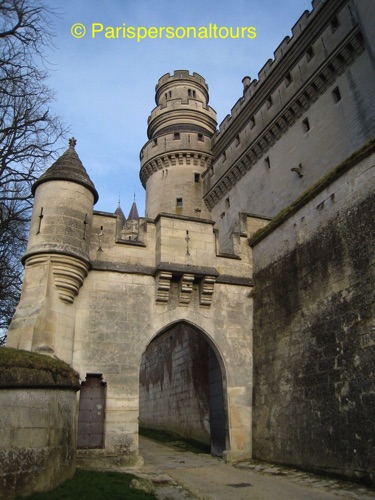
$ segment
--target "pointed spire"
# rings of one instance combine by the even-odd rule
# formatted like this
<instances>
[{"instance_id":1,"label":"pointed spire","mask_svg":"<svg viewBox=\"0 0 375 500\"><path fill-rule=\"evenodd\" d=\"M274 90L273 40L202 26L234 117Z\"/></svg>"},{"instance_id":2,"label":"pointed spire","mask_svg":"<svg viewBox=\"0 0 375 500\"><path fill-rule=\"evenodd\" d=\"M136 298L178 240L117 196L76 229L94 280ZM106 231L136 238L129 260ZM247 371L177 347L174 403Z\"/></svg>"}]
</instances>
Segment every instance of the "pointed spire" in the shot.
<instances>
[{"instance_id":1,"label":"pointed spire","mask_svg":"<svg viewBox=\"0 0 375 500\"><path fill-rule=\"evenodd\" d=\"M124 214L121 208L120 204L120 200L119 198L118 205L118 206L114 213L114 214L118 216L122 225L122 226L126 223L126 219Z\"/></svg>"},{"instance_id":2,"label":"pointed spire","mask_svg":"<svg viewBox=\"0 0 375 500\"><path fill-rule=\"evenodd\" d=\"M98 202L99 196L94 185L86 171L78 155L75 150L76 140L73 136L69 141L69 148L56 161L32 186L32 194L34 195L37 187L41 184L48 181L63 180L71 181L84 186L92 192L94 196L94 203Z\"/></svg>"},{"instance_id":3,"label":"pointed spire","mask_svg":"<svg viewBox=\"0 0 375 500\"><path fill-rule=\"evenodd\" d=\"M128 221L131 220L139 220L139 216L137 206L135 200L134 200L128 216Z\"/></svg>"}]
</instances>

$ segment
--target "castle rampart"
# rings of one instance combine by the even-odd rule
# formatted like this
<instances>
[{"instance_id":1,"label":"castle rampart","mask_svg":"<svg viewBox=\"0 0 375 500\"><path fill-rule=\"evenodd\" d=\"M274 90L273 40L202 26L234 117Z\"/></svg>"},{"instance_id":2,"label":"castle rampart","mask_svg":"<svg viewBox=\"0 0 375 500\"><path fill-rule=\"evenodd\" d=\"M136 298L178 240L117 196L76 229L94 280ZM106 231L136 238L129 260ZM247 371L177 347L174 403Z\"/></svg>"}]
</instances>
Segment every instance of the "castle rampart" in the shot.
<instances>
[{"instance_id":1,"label":"castle rampart","mask_svg":"<svg viewBox=\"0 0 375 500\"><path fill-rule=\"evenodd\" d=\"M237 212L245 211L272 217L327 172L332 164L345 158L365 141L372 137L375 131L373 106L370 101L370 88L375 85L375 79L366 48L367 44L360 29L360 16L354 17L352 9L338 1L342 9L335 14L328 7L336 2L329 2L319 8L308 25L296 48L287 50L276 66L268 64L272 69L262 83L248 86L230 118L213 138L213 150L215 161L204 175L204 192L205 202L211 210L221 234L228 234L238 226ZM236 186L241 181L241 193L247 193L246 197L239 195Z\"/></svg>"}]
</instances>

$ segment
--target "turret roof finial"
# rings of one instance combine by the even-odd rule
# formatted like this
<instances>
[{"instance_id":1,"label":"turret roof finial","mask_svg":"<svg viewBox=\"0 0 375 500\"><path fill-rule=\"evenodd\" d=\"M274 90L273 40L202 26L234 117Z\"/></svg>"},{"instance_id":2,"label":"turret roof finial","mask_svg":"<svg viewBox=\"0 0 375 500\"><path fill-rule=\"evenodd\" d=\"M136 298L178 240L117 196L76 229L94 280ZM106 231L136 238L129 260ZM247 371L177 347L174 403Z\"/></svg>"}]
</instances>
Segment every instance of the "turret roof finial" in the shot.
<instances>
[{"instance_id":1,"label":"turret roof finial","mask_svg":"<svg viewBox=\"0 0 375 500\"><path fill-rule=\"evenodd\" d=\"M73 147L74 148L77 142L77 140L73 137L69 139L69 147Z\"/></svg>"}]
</instances>

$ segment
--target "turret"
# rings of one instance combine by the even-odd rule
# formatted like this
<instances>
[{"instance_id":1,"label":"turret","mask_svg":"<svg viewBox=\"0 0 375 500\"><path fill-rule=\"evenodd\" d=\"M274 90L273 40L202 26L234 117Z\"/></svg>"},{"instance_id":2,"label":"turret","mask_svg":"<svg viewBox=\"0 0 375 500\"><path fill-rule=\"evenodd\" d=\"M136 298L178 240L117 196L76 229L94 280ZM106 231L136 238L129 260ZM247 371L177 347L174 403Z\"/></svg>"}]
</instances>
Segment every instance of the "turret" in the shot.
<instances>
[{"instance_id":1,"label":"turret","mask_svg":"<svg viewBox=\"0 0 375 500\"><path fill-rule=\"evenodd\" d=\"M211 138L216 129L216 113L208 104L209 98L208 87L204 79L196 73L190 74L185 70L176 70L172 76L168 73L161 78L156 86L155 98L157 106L152 111L148 121L148 135L149 141L145 144L140 153L141 165L140 178L146 190L146 217L154 218L160 213L170 213L188 216L210 218L209 212L203 201L201 175L210 165L213 158L211 151Z\"/></svg>"},{"instance_id":2,"label":"turret","mask_svg":"<svg viewBox=\"0 0 375 500\"><path fill-rule=\"evenodd\" d=\"M89 262L89 243L93 213L93 205L98 201L98 194L75 150L76 139L72 138L69 142L69 147L66 151L32 186L32 193L35 198L31 221L29 240L26 252L23 258L24 261L32 255L43 253L54 253L68 255Z\"/></svg>"},{"instance_id":3,"label":"turret","mask_svg":"<svg viewBox=\"0 0 375 500\"><path fill-rule=\"evenodd\" d=\"M9 329L7 346L39 352L58 357L69 363L72 359L75 322L75 299L89 270L89 243L93 214L93 205L98 199L98 194L75 150L76 139L70 139L68 150L33 184L32 191L35 198L31 221L28 245L23 259L25 270L21 299Z\"/></svg>"}]
</instances>

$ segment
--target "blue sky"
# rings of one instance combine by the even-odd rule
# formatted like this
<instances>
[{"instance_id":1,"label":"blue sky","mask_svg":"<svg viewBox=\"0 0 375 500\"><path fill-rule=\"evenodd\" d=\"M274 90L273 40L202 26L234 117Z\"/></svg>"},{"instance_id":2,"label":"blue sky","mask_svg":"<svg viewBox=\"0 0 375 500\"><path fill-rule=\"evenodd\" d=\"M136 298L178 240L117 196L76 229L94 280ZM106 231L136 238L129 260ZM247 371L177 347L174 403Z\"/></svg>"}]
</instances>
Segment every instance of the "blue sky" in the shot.
<instances>
[{"instance_id":1,"label":"blue sky","mask_svg":"<svg viewBox=\"0 0 375 500\"><path fill-rule=\"evenodd\" d=\"M184 69L201 74L209 85L210 105L216 110L219 124L242 95L242 78L247 75L254 79L286 35L291 36L291 29L305 10L311 10L311 0L159 0L54 0L53 5L60 12L53 28L56 33L55 48L46 54L50 73L49 86L57 93L51 109L61 116L77 140L76 149L99 193L99 200L94 209L114 212L120 195L122 209L127 217L135 193L140 215L144 213L144 190L139 180L139 152L146 141L147 118L155 104L154 96L155 86L160 77L177 69ZM138 42L133 39L106 39L103 35L91 36L91 23L101 23L104 27L131 26L157 27L206 26L210 23L227 27L255 26L257 34L255 39L149 39ZM71 25L82 22L87 28L86 36L77 40L70 33Z\"/></svg>"}]
</instances>

